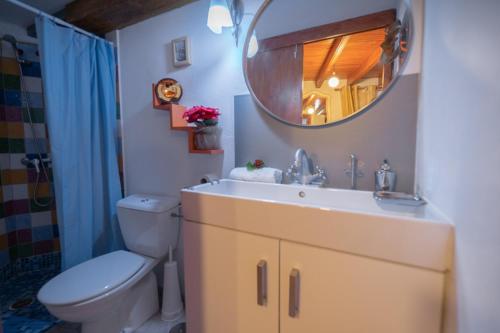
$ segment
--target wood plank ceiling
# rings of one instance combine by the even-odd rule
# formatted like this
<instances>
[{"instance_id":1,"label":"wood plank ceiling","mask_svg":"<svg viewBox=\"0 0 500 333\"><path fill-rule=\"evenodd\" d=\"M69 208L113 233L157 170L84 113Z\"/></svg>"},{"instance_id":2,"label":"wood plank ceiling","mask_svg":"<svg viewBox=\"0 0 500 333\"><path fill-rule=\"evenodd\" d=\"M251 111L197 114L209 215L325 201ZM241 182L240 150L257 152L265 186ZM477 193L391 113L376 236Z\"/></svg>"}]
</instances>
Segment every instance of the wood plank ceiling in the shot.
<instances>
[{"instance_id":1,"label":"wood plank ceiling","mask_svg":"<svg viewBox=\"0 0 500 333\"><path fill-rule=\"evenodd\" d=\"M380 77L381 67L378 63L382 52L381 45L385 38L385 28L368 31L341 37L327 39L315 42L307 43L304 46L304 81L315 81L318 87L335 72L339 78L348 80L354 82L362 78L371 77Z\"/></svg>"},{"instance_id":2,"label":"wood plank ceiling","mask_svg":"<svg viewBox=\"0 0 500 333\"><path fill-rule=\"evenodd\" d=\"M108 32L128 26L170 10L180 7L198 0L75 0L67 5L60 16L65 20L81 28L99 35L103 35Z\"/></svg>"}]
</instances>

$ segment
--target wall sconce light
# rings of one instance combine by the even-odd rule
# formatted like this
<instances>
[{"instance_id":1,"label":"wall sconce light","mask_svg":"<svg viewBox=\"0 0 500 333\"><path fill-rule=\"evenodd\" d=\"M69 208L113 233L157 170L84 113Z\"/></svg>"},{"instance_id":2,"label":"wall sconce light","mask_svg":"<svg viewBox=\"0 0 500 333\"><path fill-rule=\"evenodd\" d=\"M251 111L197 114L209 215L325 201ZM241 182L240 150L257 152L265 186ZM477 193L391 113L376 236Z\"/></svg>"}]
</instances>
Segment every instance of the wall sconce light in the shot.
<instances>
[{"instance_id":1,"label":"wall sconce light","mask_svg":"<svg viewBox=\"0 0 500 333\"><path fill-rule=\"evenodd\" d=\"M238 46L240 27L244 13L244 6L242 0L211 0L208 14L207 25L211 31L217 34L221 34L224 28L233 28L233 35Z\"/></svg>"},{"instance_id":2,"label":"wall sconce light","mask_svg":"<svg viewBox=\"0 0 500 333\"><path fill-rule=\"evenodd\" d=\"M211 0L209 9L208 14L207 25L211 31L217 34L222 34L222 27L232 27L233 23L229 9L226 0Z\"/></svg>"}]
</instances>

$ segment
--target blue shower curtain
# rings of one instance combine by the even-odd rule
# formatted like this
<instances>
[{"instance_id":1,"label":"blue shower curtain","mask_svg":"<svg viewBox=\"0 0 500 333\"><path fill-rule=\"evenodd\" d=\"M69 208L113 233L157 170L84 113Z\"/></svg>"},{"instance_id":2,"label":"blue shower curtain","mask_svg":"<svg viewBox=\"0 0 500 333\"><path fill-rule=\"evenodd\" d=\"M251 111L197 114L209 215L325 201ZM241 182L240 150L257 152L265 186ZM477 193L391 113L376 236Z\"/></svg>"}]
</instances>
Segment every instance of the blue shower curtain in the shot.
<instances>
[{"instance_id":1,"label":"blue shower curtain","mask_svg":"<svg viewBox=\"0 0 500 333\"><path fill-rule=\"evenodd\" d=\"M116 203L121 197L121 193L117 157L115 57L113 47L104 41L85 36L72 29L58 25L48 18L38 16L36 23L40 51L45 101L45 108L52 155L58 221L60 232L63 270L69 268L91 258L124 247L116 216Z\"/></svg>"}]
</instances>

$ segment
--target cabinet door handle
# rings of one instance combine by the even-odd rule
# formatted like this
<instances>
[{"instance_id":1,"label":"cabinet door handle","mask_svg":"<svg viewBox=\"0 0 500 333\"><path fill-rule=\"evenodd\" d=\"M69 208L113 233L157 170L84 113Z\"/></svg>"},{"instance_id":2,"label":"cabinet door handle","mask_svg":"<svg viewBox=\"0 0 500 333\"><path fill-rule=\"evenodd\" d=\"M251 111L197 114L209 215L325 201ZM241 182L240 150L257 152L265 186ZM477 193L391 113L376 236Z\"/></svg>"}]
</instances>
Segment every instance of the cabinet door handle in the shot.
<instances>
[{"instance_id":1,"label":"cabinet door handle","mask_svg":"<svg viewBox=\"0 0 500 333\"><path fill-rule=\"evenodd\" d=\"M261 260L257 265L257 304L261 306L265 306L267 303L267 263L265 260Z\"/></svg>"},{"instance_id":2,"label":"cabinet door handle","mask_svg":"<svg viewBox=\"0 0 500 333\"><path fill-rule=\"evenodd\" d=\"M300 273L298 269L292 269L289 278L289 316L293 318L297 317L299 312L300 302Z\"/></svg>"}]
</instances>

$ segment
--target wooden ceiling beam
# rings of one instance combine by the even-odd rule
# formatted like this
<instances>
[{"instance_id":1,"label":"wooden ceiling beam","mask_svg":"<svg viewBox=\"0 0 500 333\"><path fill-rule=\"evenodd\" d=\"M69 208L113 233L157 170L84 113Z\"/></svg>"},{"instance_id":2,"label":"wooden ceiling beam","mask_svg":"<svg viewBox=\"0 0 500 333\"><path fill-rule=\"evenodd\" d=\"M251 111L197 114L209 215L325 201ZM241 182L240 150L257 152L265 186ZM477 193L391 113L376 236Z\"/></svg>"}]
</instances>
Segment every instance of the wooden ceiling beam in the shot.
<instances>
[{"instance_id":1,"label":"wooden ceiling beam","mask_svg":"<svg viewBox=\"0 0 500 333\"><path fill-rule=\"evenodd\" d=\"M379 47L373 52L372 53L367 59L348 79L348 84L353 84L357 82L357 81L361 79L368 73L379 63L383 50Z\"/></svg>"},{"instance_id":2,"label":"wooden ceiling beam","mask_svg":"<svg viewBox=\"0 0 500 333\"><path fill-rule=\"evenodd\" d=\"M128 26L170 10L177 8L198 0L109 0L105 1L101 0L75 0L66 6L64 12L65 20L81 28L99 35L103 35L108 32Z\"/></svg>"},{"instance_id":3,"label":"wooden ceiling beam","mask_svg":"<svg viewBox=\"0 0 500 333\"><path fill-rule=\"evenodd\" d=\"M316 88L320 88L323 84L326 79L332 75L335 64L341 55L347 45L350 38L349 36L344 36L342 37L333 39L331 46L317 75L315 82Z\"/></svg>"}]
</instances>

